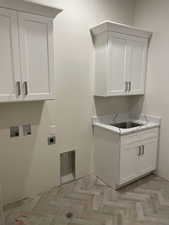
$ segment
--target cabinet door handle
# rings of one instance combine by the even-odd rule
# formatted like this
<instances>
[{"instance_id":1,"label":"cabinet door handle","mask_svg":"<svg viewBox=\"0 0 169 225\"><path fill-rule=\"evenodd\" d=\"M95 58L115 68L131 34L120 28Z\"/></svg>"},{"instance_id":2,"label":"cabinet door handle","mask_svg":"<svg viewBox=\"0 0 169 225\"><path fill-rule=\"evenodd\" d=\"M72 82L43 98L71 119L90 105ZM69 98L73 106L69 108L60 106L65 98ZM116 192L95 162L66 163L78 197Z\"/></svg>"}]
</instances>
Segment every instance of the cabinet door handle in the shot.
<instances>
[{"instance_id":1,"label":"cabinet door handle","mask_svg":"<svg viewBox=\"0 0 169 225\"><path fill-rule=\"evenodd\" d=\"M129 91L128 90L128 83L129 82L125 81L125 92Z\"/></svg>"},{"instance_id":2,"label":"cabinet door handle","mask_svg":"<svg viewBox=\"0 0 169 225\"><path fill-rule=\"evenodd\" d=\"M131 90L131 80L129 83L129 93Z\"/></svg>"},{"instance_id":3,"label":"cabinet door handle","mask_svg":"<svg viewBox=\"0 0 169 225\"><path fill-rule=\"evenodd\" d=\"M144 155L144 145L142 145L142 155Z\"/></svg>"},{"instance_id":4,"label":"cabinet door handle","mask_svg":"<svg viewBox=\"0 0 169 225\"><path fill-rule=\"evenodd\" d=\"M129 83L131 82L127 81L125 83L125 91L128 92L130 91L130 84Z\"/></svg>"},{"instance_id":5,"label":"cabinet door handle","mask_svg":"<svg viewBox=\"0 0 169 225\"><path fill-rule=\"evenodd\" d=\"M25 96L28 95L28 82L26 81L25 80L23 84L24 90L24 94Z\"/></svg>"},{"instance_id":6,"label":"cabinet door handle","mask_svg":"<svg viewBox=\"0 0 169 225\"><path fill-rule=\"evenodd\" d=\"M130 92L130 82L126 82L128 83L128 92Z\"/></svg>"},{"instance_id":7,"label":"cabinet door handle","mask_svg":"<svg viewBox=\"0 0 169 225\"><path fill-rule=\"evenodd\" d=\"M139 151L138 156L141 156L141 147L143 146L139 146Z\"/></svg>"},{"instance_id":8,"label":"cabinet door handle","mask_svg":"<svg viewBox=\"0 0 169 225\"><path fill-rule=\"evenodd\" d=\"M20 81L17 81L16 84L17 91L17 95L20 96L21 94L21 85Z\"/></svg>"}]
</instances>

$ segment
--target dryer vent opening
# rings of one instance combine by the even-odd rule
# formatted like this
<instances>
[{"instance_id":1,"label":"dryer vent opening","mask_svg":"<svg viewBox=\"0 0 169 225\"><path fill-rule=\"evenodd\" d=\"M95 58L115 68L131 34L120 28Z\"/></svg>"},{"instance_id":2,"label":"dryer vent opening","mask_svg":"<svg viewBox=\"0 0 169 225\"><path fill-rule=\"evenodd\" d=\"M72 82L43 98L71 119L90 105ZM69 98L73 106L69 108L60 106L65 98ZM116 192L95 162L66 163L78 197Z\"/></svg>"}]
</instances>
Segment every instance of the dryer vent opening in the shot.
<instances>
[{"instance_id":1,"label":"dryer vent opening","mask_svg":"<svg viewBox=\"0 0 169 225\"><path fill-rule=\"evenodd\" d=\"M71 181L75 179L75 163L76 155L75 151L71 151L67 152L60 154L60 178L61 184Z\"/></svg>"}]
</instances>

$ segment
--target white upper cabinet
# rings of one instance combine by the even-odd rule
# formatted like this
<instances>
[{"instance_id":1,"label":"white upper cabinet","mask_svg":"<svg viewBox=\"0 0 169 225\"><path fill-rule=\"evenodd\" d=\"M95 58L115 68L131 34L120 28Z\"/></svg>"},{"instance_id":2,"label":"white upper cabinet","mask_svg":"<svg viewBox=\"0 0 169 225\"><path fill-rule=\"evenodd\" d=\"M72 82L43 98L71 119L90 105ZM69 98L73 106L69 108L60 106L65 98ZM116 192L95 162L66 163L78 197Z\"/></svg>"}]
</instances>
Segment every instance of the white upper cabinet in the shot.
<instances>
[{"instance_id":1,"label":"white upper cabinet","mask_svg":"<svg viewBox=\"0 0 169 225\"><path fill-rule=\"evenodd\" d=\"M52 38L53 24L51 19L45 17L32 15L28 14L19 13L20 44L21 56L21 65L23 96L25 100L32 100L49 99L53 98L54 71L53 70L53 47Z\"/></svg>"},{"instance_id":2,"label":"white upper cabinet","mask_svg":"<svg viewBox=\"0 0 169 225\"><path fill-rule=\"evenodd\" d=\"M0 9L0 50L0 101L12 101L20 98L20 91L21 93L20 86L20 79L21 81L20 72L19 51L18 33L17 24L17 15L15 11L8 10L4 9Z\"/></svg>"},{"instance_id":3,"label":"white upper cabinet","mask_svg":"<svg viewBox=\"0 0 169 225\"><path fill-rule=\"evenodd\" d=\"M55 95L54 94L54 64L53 31L53 25L54 13L58 13L62 10L53 8L40 6L32 3L22 2L21 7L28 7L24 11L28 8L28 12L32 9L34 13L37 9L37 14L42 14L41 16L23 12L19 8L15 10L11 9L0 8L0 50L0 102L25 101L54 99ZM17 4L13 4L12 7L20 7L19 0ZM12 2L8 1L7 7L10 8Z\"/></svg>"},{"instance_id":4,"label":"white upper cabinet","mask_svg":"<svg viewBox=\"0 0 169 225\"><path fill-rule=\"evenodd\" d=\"M95 48L95 85L94 96L111 96L134 95L143 95L144 93L145 80L148 48L149 40L152 34L151 32L141 30L133 27L115 23L107 21L91 29L92 34Z\"/></svg>"}]
</instances>

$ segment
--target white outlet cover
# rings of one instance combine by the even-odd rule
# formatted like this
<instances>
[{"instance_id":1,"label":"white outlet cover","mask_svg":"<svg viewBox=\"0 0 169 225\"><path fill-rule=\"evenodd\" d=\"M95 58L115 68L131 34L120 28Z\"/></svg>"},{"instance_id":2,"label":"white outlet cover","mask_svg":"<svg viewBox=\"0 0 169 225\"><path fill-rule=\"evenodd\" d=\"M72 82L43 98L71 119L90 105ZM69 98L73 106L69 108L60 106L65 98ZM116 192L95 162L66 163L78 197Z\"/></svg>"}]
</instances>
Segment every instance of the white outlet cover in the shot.
<instances>
[{"instance_id":1,"label":"white outlet cover","mask_svg":"<svg viewBox=\"0 0 169 225\"><path fill-rule=\"evenodd\" d=\"M50 133L51 135L55 135L57 133L56 129L56 125L50 125Z\"/></svg>"}]
</instances>

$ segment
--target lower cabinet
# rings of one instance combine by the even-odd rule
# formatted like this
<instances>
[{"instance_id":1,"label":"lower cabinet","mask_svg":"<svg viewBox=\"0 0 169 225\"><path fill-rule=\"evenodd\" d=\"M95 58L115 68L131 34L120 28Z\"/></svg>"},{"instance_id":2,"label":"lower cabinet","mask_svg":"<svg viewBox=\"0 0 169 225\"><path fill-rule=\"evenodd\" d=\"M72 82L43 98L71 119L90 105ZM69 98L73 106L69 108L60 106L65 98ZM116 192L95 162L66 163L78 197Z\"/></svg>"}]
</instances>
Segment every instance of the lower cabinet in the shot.
<instances>
[{"instance_id":1,"label":"lower cabinet","mask_svg":"<svg viewBox=\"0 0 169 225\"><path fill-rule=\"evenodd\" d=\"M94 136L95 140L94 163L95 174L107 184L113 188L116 189L128 183L156 170L157 164L158 136L159 138L159 128L154 128L138 132L131 134L123 135L110 131L106 130L103 128L94 126Z\"/></svg>"},{"instance_id":2,"label":"lower cabinet","mask_svg":"<svg viewBox=\"0 0 169 225\"><path fill-rule=\"evenodd\" d=\"M151 171L156 170L157 149L157 138L153 138L155 139L150 139L137 143L132 144L128 146L122 148L120 152L120 184L122 184L141 176Z\"/></svg>"}]
</instances>

